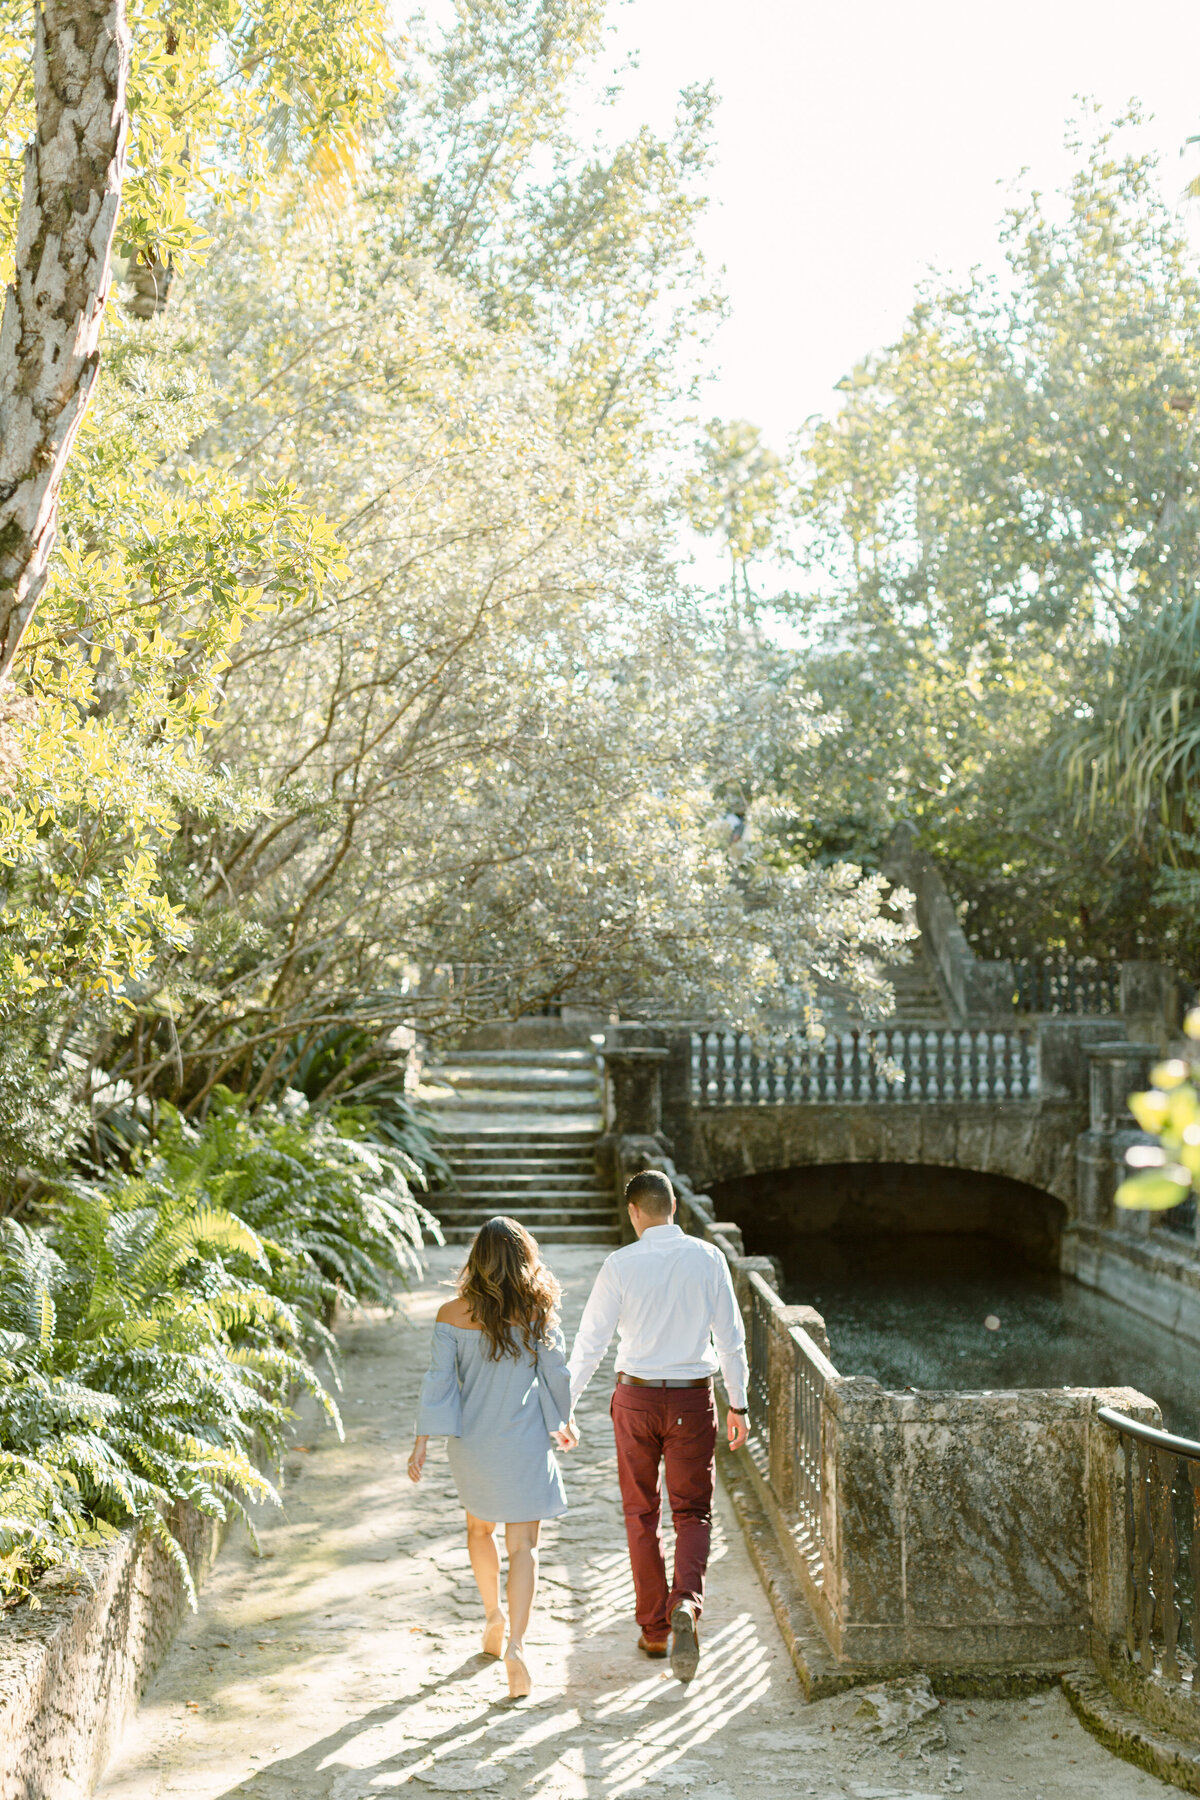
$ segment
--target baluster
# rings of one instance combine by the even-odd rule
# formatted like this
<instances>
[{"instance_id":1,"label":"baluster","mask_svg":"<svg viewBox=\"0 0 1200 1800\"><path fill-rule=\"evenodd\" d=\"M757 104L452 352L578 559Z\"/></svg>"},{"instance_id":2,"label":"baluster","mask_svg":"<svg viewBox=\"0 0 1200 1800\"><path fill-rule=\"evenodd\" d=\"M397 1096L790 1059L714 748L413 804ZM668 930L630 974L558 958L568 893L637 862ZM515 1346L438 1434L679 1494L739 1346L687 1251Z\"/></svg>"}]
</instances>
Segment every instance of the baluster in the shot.
<instances>
[{"instance_id":1,"label":"baluster","mask_svg":"<svg viewBox=\"0 0 1200 1800\"><path fill-rule=\"evenodd\" d=\"M1163 1648L1162 1673L1168 1680L1177 1681L1179 1677L1178 1644L1180 1617L1177 1596L1178 1547L1175 1526L1173 1498L1176 1459L1172 1452L1160 1448L1155 1455L1159 1506L1157 1580Z\"/></svg>"},{"instance_id":2,"label":"baluster","mask_svg":"<svg viewBox=\"0 0 1200 1800\"><path fill-rule=\"evenodd\" d=\"M1134 1463L1134 1451L1132 1441L1124 1437L1121 1441L1123 1465L1125 1508L1126 1570L1125 1625L1126 1650L1131 1662L1137 1658L1137 1622L1139 1614L1140 1584L1136 1527L1136 1506L1133 1471Z\"/></svg>"},{"instance_id":3,"label":"baluster","mask_svg":"<svg viewBox=\"0 0 1200 1800\"><path fill-rule=\"evenodd\" d=\"M730 1099L730 1079L727 1034L722 1030L716 1037L717 1057L716 1061L717 1103L728 1104Z\"/></svg>"},{"instance_id":4,"label":"baluster","mask_svg":"<svg viewBox=\"0 0 1200 1800\"><path fill-rule=\"evenodd\" d=\"M788 1103L793 1103L796 1098L796 1047L793 1040L789 1039L781 1048L781 1054L783 1058L783 1098Z\"/></svg>"},{"instance_id":5,"label":"baluster","mask_svg":"<svg viewBox=\"0 0 1200 1800\"><path fill-rule=\"evenodd\" d=\"M850 1032L850 1072L851 1092L849 1097L857 1102L863 1098L863 1074L860 1033L856 1026Z\"/></svg>"},{"instance_id":6,"label":"baluster","mask_svg":"<svg viewBox=\"0 0 1200 1800\"><path fill-rule=\"evenodd\" d=\"M989 1101L999 1098L998 1085L998 1056L997 1033L989 1031L984 1036L984 1074L985 1096Z\"/></svg>"},{"instance_id":7,"label":"baluster","mask_svg":"<svg viewBox=\"0 0 1200 1800\"><path fill-rule=\"evenodd\" d=\"M866 1098L873 1102L878 1099L880 1079L876 1060L877 1042L877 1031L869 1030L864 1035L865 1067L865 1088Z\"/></svg>"},{"instance_id":8,"label":"baluster","mask_svg":"<svg viewBox=\"0 0 1200 1800\"><path fill-rule=\"evenodd\" d=\"M913 1099L918 1099L924 1102L930 1098L929 1087L930 1064L929 1051L929 1031L921 1028L917 1033Z\"/></svg>"},{"instance_id":9,"label":"baluster","mask_svg":"<svg viewBox=\"0 0 1200 1800\"><path fill-rule=\"evenodd\" d=\"M708 1054L708 1034L702 1031L693 1038L694 1053L693 1058L694 1077L696 1082L695 1095L696 1103L701 1106L708 1104L709 1071Z\"/></svg>"},{"instance_id":10,"label":"baluster","mask_svg":"<svg viewBox=\"0 0 1200 1800\"><path fill-rule=\"evenodd\" d=\"M1137 1475L1135 1553L1138 1589L1138 1653L1143 1671L1147 1672L1153 1668L1153 1624L1155 1608L1151 1574L1154 1540L1149 1481L1149 1449L1140 1441L1137 1446Z\"/></svg>"},{"instance_id":11,"label":"baluster","mask_svg":"<svg viewBox=\"0 0 1200 1800\"><path fill-rule=\"evenodd\" d=\"M1200 1630L1197 1623L1200 1618L1200 1463L1186 1458L1185 1465L1190 1487L1192 1506L1191 1533L1189 1548L1190 1647L1194 1663L1200 1666ZM1193 1691L1196 1687L1196 1679L1193 1675Z\"/></svg>"},{"instance_id":12,"label":"baluster","mask_svg":"<svg viewBox=\"0 0 1200 1800\"><path fill-rule=\"evenodd\" d=\"M982 1099L986 1097L982 1091L982 1073L980 1062L983 1033L971 1029L967 1034L967 1073L965 1098L971 1100Z\"/></svg>"},{"instance_id":13,"label":"baluster","mask_svg":"<svg viewBox=\"0 0 1200 1800\"><path fill-rule=\"evenodd\" d=\"M874 1035L876 1046L883 1059L891 1060L893 1033L891 1027L884 1027ZM894 1083L878 1071L877 1076L877 1088L880 1098L885 1101L893 1101L896 1097L896 1088Z\"/></svg>"},{"instance_id":14,"label":"baluster","mask_svg":"<svg viewBox=\"0 0 1200 1800\"><path fill-rule=\"evenodd\" d=\"M733 1051L733 1092L732 1097L735 1104L743 1104L745 1099L745 1051L743 1034L739 1032L734 1034L732 1047Z\"/></svg>"},{"instance_id":15,"label":"baluster","mask_svg":"<svg viewBox=\"0 0 1200 1800\"><path fill-rule=\"evenodd\" d=\"M843 1038L840 1032L836 1036L834 1042L834 1097L839 1101L843 1101L847 1098L846 1087L846 1075Z\"/></svg>"},{"instance_id":16,"label":"baluster","mask_svg":"<svg viewBox=\"0 0 1200 1800\"><path fill-rule=\"evenodd\" d=\"M934 1092L929 1095L930 1099L941 1101L945 1097L946 1075L946 1057L947 1039L950 1034L944 1029L937 1029L935 1036Z\"/></svg>"},{"instance_id":17,"label":"baluster","mask_svg":"<svg viewBox=\"0 0 1200 1800\"><path fill-rule=\"evenodd\" d=\"M1012 1033L1006 1031L1002 1038L1000 1076L1003 1086L1003 1098L1010 1099L1014 1097L1014 1070L1013 1057L1014 1037Z\"/></svg>"}]
</instances>

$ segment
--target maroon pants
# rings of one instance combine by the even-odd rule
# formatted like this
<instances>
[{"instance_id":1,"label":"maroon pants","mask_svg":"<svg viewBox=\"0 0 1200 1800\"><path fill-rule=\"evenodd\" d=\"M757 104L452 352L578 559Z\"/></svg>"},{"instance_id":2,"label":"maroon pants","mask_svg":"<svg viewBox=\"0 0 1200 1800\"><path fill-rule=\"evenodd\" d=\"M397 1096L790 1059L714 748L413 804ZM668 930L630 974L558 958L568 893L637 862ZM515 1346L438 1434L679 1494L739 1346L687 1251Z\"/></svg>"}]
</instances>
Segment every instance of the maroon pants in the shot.
<instances>
[{"instance_id":1,"label":"maroon pants","mask_svg":"<svg viewBox=\"0 0 1200 1800\"><path fill-rule=\"evenodd\" d=\"M710 1545L717 1421L712 1387L668 1389L617 1384L610 1408L615 1430L619 1478L636 1598L636 1620L648 1639L659 1642L668 1638L670 1614L679 1601L690 1600L700 1614ZM663 1465L676 1536L673 1582L668 1590L662 1544L660 1470Z\"/></svg>"}]
</instances>

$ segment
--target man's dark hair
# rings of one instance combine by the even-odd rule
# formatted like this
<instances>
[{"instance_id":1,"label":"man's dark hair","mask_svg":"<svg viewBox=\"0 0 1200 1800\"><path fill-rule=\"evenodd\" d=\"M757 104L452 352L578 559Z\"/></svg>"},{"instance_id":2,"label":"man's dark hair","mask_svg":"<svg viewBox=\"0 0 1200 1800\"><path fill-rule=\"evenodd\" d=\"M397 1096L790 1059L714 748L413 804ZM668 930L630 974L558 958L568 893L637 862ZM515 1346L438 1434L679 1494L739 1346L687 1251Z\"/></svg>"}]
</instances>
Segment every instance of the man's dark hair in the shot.
<instances>
[{"instance_id":1,"label":"man's dark hair","mask_svg":"<svg viewBox=\"0 0 1200 1800\"><path fill-rule=\"evenodd\" d=\"M675 1200L675 1194L669 1178L663 1172L648 1170L634 1175L625 1186L625 1201L638 1206L641 1211L651 1216L666 1218L670 1216Z\"/></svg>"}]
</instances>

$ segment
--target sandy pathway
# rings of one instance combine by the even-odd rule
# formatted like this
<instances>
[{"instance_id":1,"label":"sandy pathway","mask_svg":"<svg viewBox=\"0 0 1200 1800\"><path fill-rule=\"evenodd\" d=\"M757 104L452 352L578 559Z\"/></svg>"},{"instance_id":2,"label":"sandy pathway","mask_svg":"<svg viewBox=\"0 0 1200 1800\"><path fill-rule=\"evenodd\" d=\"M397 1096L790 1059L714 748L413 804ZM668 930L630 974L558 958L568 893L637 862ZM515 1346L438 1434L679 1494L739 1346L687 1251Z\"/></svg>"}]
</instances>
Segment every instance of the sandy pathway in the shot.
<instances>
[{"instance_id":1,"label":"sandy pathway","mask_svg":"<svg viewBox=\"0 0 1200 1800\"><path fill-rule=\"evenodd\" d=\"M345 1330L345 1447L305 1414L288 1461L286 1510L263 1521L259 1562L240 1534L227 1546L194 1619L185 1624L98 1792L107 1800L183 1795L208 1800L362 1800L406 1787L413 1800L428 1792L587 1800L653 1792L714 1800L800 1795L832 1800L923 1800L948 1794L1052 1800L1134 1800L1178 1791L1109 1756L1083 1731L1058 1691L1017 1702L947 1703L893 1743L881 1745L855 1694L807 1706L722 1494L699 1677L687 1688L638 1656L603 1372L582 1405L583 1444L566 1465L571 1512L544 1532L542 1601L528 1645L538 1684L532 1701L509 1703L502 1667L477 1655L480 1615L442 1446L433 1445L427 1481L414 1490L404 1473L432 1319L457 1260L451 1252L432 1253L429 1285L409 1295L393 1317L366 1316ZM573 1325L602 1251L556 1251Z\"/></svg>"}]
</instances>

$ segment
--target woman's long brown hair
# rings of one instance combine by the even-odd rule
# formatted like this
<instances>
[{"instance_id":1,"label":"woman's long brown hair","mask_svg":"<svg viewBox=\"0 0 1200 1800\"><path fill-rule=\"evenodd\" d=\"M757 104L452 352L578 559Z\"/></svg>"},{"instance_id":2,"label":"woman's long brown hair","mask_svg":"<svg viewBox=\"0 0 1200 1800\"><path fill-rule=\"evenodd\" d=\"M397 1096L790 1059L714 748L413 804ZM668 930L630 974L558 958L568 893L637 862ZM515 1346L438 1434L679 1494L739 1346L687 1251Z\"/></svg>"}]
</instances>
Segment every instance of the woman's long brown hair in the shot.
<instances>
[{"instance_id":1,"label":"woman's long brown hair","mask_svg":"<svg viewBox=\"0 0 1200 1800\"><path fill-rule=\"evenodd\" d=\"M458 1279L458 1292L485 1338L490 1359L519 1355L515 1334L518 1330L526 1351L535 1352L539 1343L547 1343L557 1321L557 1309L561 1291L558 1281L541 1259L537 1242L519 1221L499 1215L480 1228L471 1246L466 1264Z\"/></svg>"}]
</instances>

